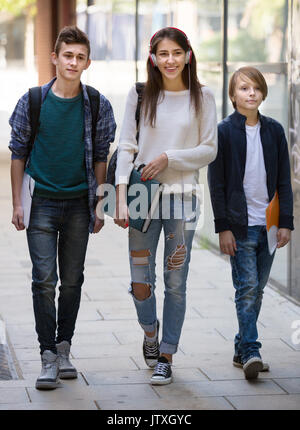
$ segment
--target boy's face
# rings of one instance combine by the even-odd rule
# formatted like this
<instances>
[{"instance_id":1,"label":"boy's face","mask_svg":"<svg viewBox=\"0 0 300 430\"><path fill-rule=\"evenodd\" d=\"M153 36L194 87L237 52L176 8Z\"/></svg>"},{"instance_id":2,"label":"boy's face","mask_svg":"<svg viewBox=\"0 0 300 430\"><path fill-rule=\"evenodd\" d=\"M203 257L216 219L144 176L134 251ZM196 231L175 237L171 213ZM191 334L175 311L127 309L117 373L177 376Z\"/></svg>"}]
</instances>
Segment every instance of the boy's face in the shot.
<instances>
[{"instance_id":1,"label":"boy's face","mask_svg":"<svg viewBox=\"0 0 300 430\"><path fill-rule=\"evenodd\" d=\"M257 82L250 80L247 76L243 75L238 75L235 87L234 95L231 100L236 103L236 109L241 113L248 113L258 111L258 109L263 100L263 95L261 91Z\"/></svg>"},{"instance_id":2,"label":"boy's face","mask_svg":"<svg viewBox=\"0 0 300 430\"><path fill-rule=\"evenodd\" d=\"M64 79L68 81L79 81L84 70L88 68L91 62L88 58L88 50L86 46L82 44L67 44L64 42L62 42L58 55L54 51L51 55L52 61L56 68L57 76Z\"/></svg>"}]
</instances>

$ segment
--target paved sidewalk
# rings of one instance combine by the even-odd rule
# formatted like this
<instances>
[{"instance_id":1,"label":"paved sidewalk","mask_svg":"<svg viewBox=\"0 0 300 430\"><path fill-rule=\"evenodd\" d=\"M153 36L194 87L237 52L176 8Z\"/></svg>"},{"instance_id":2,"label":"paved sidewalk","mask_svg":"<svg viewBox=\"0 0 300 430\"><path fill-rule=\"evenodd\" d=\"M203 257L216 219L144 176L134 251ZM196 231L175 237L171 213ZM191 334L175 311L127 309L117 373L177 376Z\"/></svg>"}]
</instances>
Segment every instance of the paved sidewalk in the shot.
<instances>
[{"instance_id":1,"label":"paved sidewalk","mask_svg":"<svg viewBox=\"0 0 300 430\"><path fill-rule=\"evenodd\" d=\"M127 259L127 232L118 228L109 220L101 234L91 236L88 250L82 300L72 348L72 361L79 371L79 380L62 381L60 387L53 391L39 391L34 388L36 378L40 371L40 359L34 326L30 281L31 266L24 232L16 232L10 222L11 216L9 170L8 164L0 163L0 200L1 204L0 221L0 256L1 266L0 295L0 313L5 325L10 357L14 362L11 374L12 379L0 380L0 409L112 409L116 410L141 409L170 410L185 409L221 410L242 409L300 409L300 332L290 326L297 321L300 329L300 308L270 288L266 288L261 315L258 323L263 357L271 366L271 372L260 374L258 380L251 382L245 380L243 371L232 366L233 338L237 329L233 288L231 282L230 266L226 260L198 246L193 251L188 282L187 309L179 351L174 358L174 383L168 386L154 387L149 384L150 371L144 363L141 350L143 334L137 322L132 300L127 291L129 280L129 269ZM158 311L161 318L163 297L162 284L162 246L157 257L157 289ZM1 343L5 342L2 330Z\"/></svg>"}]
</instances>

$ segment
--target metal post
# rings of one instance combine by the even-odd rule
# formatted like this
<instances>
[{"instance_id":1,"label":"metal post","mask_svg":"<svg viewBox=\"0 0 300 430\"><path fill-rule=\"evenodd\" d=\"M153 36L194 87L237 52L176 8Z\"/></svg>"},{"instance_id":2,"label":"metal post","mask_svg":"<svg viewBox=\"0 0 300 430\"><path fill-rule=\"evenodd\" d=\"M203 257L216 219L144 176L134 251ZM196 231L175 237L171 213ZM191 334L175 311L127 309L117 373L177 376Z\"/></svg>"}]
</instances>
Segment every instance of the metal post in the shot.
<instances>
[{"instance_id":1,"label":"metal post","mask_svg":"<svg viewBox=\"0 0 300 430\"><path fill-rule=\"evenodd\" d=\"M222 67L223 81L222 86L223 84L222 93L222 118L225 118L227 115L227 98L228 76L228 70L227 66L228 54L228 0L223 0L223 4L222 25L223 34L222 53Z\"/></svg>"}]
</instances>

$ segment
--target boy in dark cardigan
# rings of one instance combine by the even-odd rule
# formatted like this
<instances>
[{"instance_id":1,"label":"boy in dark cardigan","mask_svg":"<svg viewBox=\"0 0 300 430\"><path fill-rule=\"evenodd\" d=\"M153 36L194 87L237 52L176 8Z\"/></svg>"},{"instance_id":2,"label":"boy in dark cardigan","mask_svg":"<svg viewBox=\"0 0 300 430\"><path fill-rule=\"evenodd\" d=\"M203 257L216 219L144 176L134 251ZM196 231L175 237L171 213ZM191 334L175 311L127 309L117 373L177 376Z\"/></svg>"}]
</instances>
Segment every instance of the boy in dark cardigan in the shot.
<instances>
[{"instance_id":1,"label":"boy in dark cardigan","mask_svg":"<svg viewBox=\"0 0 300 430\"><path fill-rule=\"evenodd\" d=\"M246 379L256 379L260 371L268 370L269 366L262 361L259 351L262 343L258 342L257 321L261 306L264 287L268 280L275 252L271 256L268 248L265 211L277 190L279 198L280 211L277 238L277 248L283 247L289 242L293 228L293 197L291 188L289 154L283 127L275 120L260 114L258 108L267 95L268 89L263 75L254 67L243 67L236 71L231 78L229 85L229 96L236 111L218 124L218 156L208 167L208 181L215 221L215 232L219 234L220 251L230 256L233 283L235 290L235 299L239 330L235 338L235 350L233 365L243 368Z\"/></svg>"}]
</instances>

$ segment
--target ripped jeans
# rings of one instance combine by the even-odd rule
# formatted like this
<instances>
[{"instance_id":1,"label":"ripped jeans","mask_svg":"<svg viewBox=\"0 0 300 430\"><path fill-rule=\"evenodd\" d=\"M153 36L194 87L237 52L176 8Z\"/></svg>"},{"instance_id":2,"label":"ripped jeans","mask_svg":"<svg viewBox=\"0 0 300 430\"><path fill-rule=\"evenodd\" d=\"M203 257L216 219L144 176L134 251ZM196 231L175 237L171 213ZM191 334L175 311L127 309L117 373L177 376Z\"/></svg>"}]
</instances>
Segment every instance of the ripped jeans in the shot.
<instances>
[{"instance_id":1,"label":"ripped jeans","mask_svg":"<svg viewBox=\"0 0 300 430\"><path fill-rule=\"evenodd\" d=\"M182 209L182 200L181 195L171 194L170 203L164 195L159 206L159 219L152 219L151 223L147 232L143 233L132 228L129 229L129 251L131 275L131 291L136 309L139 323L145 332L155 332L157 317L155 289L156 285L155 262L157 246L162 228L164 232L164 283L165 287L164 296L162 340L160 344L160 353L174 354L177 350L184 319L186 307L186 283L193 239L199 215L200 204L194 195L188 208ZM149 285L150 291L150 296L143 300L138 300L134 295L132 285L136 283ZM177 219L176 210L181 211L181 219Z\"/></svg>"}]
</instances>

